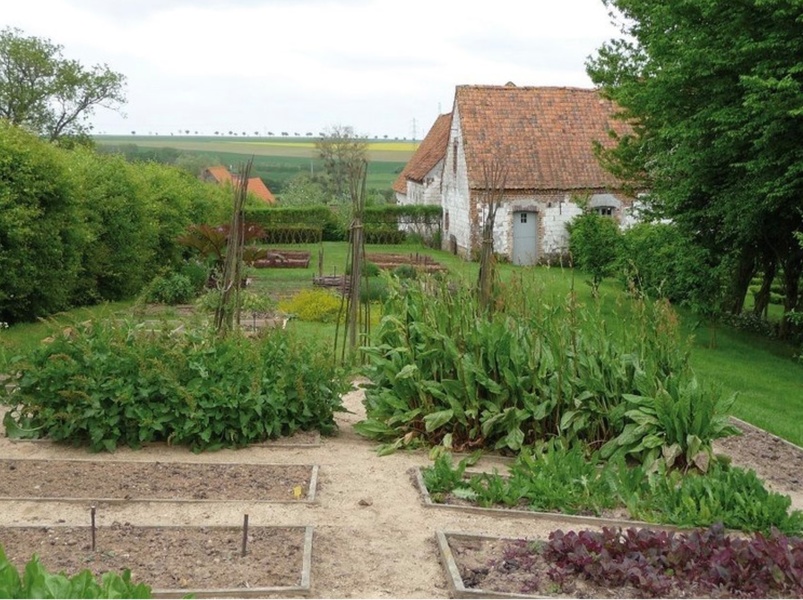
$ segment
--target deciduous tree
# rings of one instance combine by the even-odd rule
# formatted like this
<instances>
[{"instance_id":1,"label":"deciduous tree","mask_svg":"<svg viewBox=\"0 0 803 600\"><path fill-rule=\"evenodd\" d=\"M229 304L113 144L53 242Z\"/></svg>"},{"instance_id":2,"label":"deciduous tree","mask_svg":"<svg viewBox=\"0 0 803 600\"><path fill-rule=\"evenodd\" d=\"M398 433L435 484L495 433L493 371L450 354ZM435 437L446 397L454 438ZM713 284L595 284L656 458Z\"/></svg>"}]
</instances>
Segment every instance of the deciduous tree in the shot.
<instances>
[{"instance_id":1,"label":"deciduous tree","mask_svg":"<svg viewBox=\"0 0 803 600\"><path fill-rule=\"evenodd\" d=\"M327 191L334 200L345 202L350 200L350 183L358 179L358 174L368 158L368 145L363 138L357 136L351 126L334 126L314 144L319 157L322 160L327 182Z\"/></svg>"},{"instance_id":2,"label":"deciduous tree","mask_svg":"<svg viewBox=\"0 0 803 600\"><path fill-rule=\"evenodd\" d=\"M672 219L708 251L728 290L720 305L723 310L741 312L750 278L769 261L780 266L785 282L787 312L800 305L799 286L803 254L793 235L803 227L800 208L803 195L803 55L803 1L797 0L675 0L666 3L647 0L603 0L621 26L622 37L605 43L586 66L594 83L623 109L621 116L634 124L634 134L620 139L619 147L602 157L606 164L620 175L629 177L638 187L651 189L650 205L658 214Z\"/></svg>"},{"instance_id":3,"label":"deciduous tree","mask_svg":"<svg viewBox=\"0 0 803 600\"><path fill-rule=\"evenodd\" d=\"M15 125L22 126L53 141L66 136L83 137L92 129L87 120L98 106L118 110L125 102L124 88L125 77L101 64L87 69L77 61L62 58L62 46L53 44L50 40L25 36L20 29L6 28L0 31L0 116Z\"/></svg>"}]
</instances>

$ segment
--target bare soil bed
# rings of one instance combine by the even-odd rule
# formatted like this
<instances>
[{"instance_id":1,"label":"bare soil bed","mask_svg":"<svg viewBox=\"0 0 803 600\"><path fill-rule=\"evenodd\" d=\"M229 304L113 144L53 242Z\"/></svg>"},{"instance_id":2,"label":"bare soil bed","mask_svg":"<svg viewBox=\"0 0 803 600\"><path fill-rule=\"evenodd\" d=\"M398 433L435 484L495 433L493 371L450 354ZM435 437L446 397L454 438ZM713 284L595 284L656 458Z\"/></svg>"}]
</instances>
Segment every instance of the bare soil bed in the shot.
<instances>
[{"instance_id":1,"label":"bare soil bed","mask_svg":"<svg viewBox=\"0 0 803 600\"><path fill-rule=\"evenodd\" d=\"M314 467L306 465L237 464L202 464L198 463L111 461L11 459L1 459L0 467L0 498L38 498L104 500L202 500L280 502L307 499Z\"/></svg>"},{"instance_id":2,"label":"bare soil bed","mask_svg":"<svg viewBox=\"0 0 803 600\"><path fill-rule=\"evenodd\" d=\"M742 431L742 435L728 437L715 441L714 446L715 451L730 457L735 465L755 471L772 489L789 494L794 498L803 498L803 450L778 437L745 422L735 420L735 425Z\"/></svg>"},{"instance_id":3,"label":"bare soil bed","mask_svg":"<svg viewBox=\"0 0 803 600\"><path fill-rule=\"evenodd\" d=\"M0 538L8 558L21 571L34 552L49 571L74 574L84 569L97 573L131 570L133 581L146 583L154 589L207 589L284 587L299 586L301 582L305 527L249 527L246 556L241 556L243 528L227 527L139 527L116 523L110 527L98 528L94 552L91 543L91 529L87 527L0 527Z\"/></svg>"}]
</instances>

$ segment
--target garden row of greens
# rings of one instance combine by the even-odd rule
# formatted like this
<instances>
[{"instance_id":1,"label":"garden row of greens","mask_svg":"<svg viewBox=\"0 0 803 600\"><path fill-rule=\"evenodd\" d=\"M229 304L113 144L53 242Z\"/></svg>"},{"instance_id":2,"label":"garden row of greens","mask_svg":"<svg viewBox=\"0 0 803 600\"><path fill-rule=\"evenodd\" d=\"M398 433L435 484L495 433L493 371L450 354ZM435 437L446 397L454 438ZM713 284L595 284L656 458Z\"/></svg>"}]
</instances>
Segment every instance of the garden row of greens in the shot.
<instances>
[{"instance_id":1,"label":"garden row of greens","mask_svg":"<svg viewBox=\"0 0 803 600\"><path fill-rule=\"evenodd\" d=\"M7 558L1 544L0 546L0 598L27 598L50 599L77 598L152 598L151 588L145 584L135 583L131 580L130 570L126 570L120 575L110 572L102 574L98 581L88 568L70 577L62 573L49 573L36 555L26 564L22 577L14 565Z\"/></svg>"},{"instance_id":2,"label":"garden row of greens","mask_svg":"<svg viewBox=\"0 0 803 600\"><path fill-rule=\"evenodd\" d=\"M165 441L198 451L227 447L239 447L303 431L335 432L334 411L342 409L340 397L349 387L344 373L333 365L329 353L309 342L300 343L291 333L279 330L252 340L241 335L219 336L208 327L188 325L182 332L171 332L166 321L159 332L129 323L99 322L71 327L26 355L12 359L10 365L16 390L0 389L0 399L12 407L3 420L8 437L49 439L87 446L92 450L112 451L120 444L135 448L152 441Z\"/></svg>"},{"instance_id":3,"label":"garden row of greens","mask_svg":"<svg viewBox=\"0 0 803 600\"><path fill-rule=\"evenodd\" d=\"M465 475L470 459L464 459L454 466L450 453L439 454L433 465L422 470L423 481L434 503L445 502L447 494L487 507L523 508L532 511L602 516L607 512L625 510L630 519L685 528L708 527L719 523L732 530L769 533L774 529L789 535L800 535L803 531L803 511L791 510L791 498L768 490L754 472L717 462L704 473L685 473L663 469L649 474L640 466L629 466L620 458L604 462L597 451L589 455L579 446L568 447L558 443L547 443L521 452L505 477L497 472Z\"/></svg>"}]
</instances>

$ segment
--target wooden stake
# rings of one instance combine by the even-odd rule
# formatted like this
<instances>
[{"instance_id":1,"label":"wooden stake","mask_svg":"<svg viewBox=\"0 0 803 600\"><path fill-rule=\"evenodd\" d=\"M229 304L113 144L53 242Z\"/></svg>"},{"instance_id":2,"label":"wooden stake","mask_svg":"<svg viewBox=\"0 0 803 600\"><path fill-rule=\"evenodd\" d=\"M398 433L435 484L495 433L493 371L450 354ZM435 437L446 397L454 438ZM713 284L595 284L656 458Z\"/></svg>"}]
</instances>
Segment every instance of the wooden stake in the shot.
<instances>
[{"instance_id":1,"label":"wooden stake","mask_svg":"<svg viewBox=\"0 0 803 600\"><path fill-rule=\"evenodd\" d=\"M90 514L91 512L91 550L94 552L96 548L96 507L92 504Z\"/></svg>"},{"instance_id":2,"label":"wooden stake","mask_svg":"<svg viewBox=\"0 0 803 600\"><path fill-rule=\"evenodd\" d=\"M244 513L243 528L243 533L241 555L243 557L245 557L247 553L248 523L249 521L249 515Z\"/></svg>"}]
</instances>

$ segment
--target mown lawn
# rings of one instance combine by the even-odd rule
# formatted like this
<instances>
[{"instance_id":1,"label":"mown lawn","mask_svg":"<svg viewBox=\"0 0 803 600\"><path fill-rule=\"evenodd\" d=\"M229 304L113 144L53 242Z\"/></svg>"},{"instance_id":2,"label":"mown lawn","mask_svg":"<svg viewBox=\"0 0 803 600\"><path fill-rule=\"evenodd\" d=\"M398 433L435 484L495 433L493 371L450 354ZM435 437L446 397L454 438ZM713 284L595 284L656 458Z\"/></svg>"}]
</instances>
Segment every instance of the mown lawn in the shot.
<instances>
[{"instance_id":1,"label":"mown lawn","mask_svg":"<svg viewBox=\"0 0 803 600\"><path fill-rule=\"evenodd\" d=\"M692 364L701 382L720 386L724 393L738 393L733 410L735 416L765 429L798 445L803 445L803 363L795 358L796 349L782 343L724 327L717 327L715 332L716 344L712 343L712 330L699 326L695 316L680 310L679 315L684 333L690 337ZM311 252L310 267L305 269L261 269L250 272L254 280L252 289L279 299L286 298L303 289L311 289L313 276L318 274L318 251L323 250L323 274L343 274L346 265L347 247L345 243L326 242L321 245L291 246L293 250L305 249ZM516 285L522 282L533 284L545 303L574 291L581 303L596 303L583 275L568 269L540 267L524 268L502 263L499 268L501 285ZM40 340L72 322L129 312L133 303L118 303L76 310L40 323L19 325L0 331L0 363L16 352L34 346ZM425 253L439 261L467 285L474 285L479 265L466 262L445 252L428 249L418 245L366 246L366 253L380 252L408 254ZM620 285L614 281L606 281L601 288L600 314L614 326L626 327L618 308L627 301ZM317 339L334 339L335 325L291 321L289 325L302 335Z\"/></svg>"}]
</instances>

